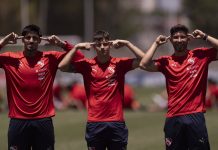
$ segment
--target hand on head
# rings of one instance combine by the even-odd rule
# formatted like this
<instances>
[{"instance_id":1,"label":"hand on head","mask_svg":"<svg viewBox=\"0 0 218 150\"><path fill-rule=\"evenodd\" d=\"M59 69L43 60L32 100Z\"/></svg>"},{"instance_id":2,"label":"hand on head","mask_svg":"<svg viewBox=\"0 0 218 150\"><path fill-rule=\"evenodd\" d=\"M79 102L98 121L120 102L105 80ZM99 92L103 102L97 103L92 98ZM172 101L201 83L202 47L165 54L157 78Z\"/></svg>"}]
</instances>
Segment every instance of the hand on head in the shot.
<instances>
[{"instance_id":1,"label":"hand on head","mask_svg":"<svg viewBox=\"0 0 218 150\"><path fill-rule=\"evenodd\" d=\"M161 35L157 37L156 41L155 41L157 45L161 45L167 42L171 37L172 36L167 36Z\"/></svg>"},{"instance_id":2,"label":"hand on head","mask_svg":"<svg viewBox=\"0 0 218 150\"><path fill-rule=\"evenodd\" d=\"M192 34L190 34L191 37L195 39L202 39L206 36L207 36L205 33L200 30L197 29L193 31Z\"/></svg>"},{"instance_id":3,"label":"hand on head","mask_svg":"<svg viewBox=\"0 0 218 150\"><path fill-rule=\"evenodd\" d=\"M130 41L124 40L116 39L118 40L109 41L113 47L117 49L127 45L129 42Z\"/></svg>"},{"instance_id":4,"label":"hand on head","mask_svg":"<svg viewBox=\"0 0 218 150\"><path fill-rule=\"evenodd\" d=\"M23 37L24 36L19 36L15 33L13 32L9 34L4 37L4 40L6 44L16 44L17 43L17 39L22 39Z\"/></svg>"}]
</instances>

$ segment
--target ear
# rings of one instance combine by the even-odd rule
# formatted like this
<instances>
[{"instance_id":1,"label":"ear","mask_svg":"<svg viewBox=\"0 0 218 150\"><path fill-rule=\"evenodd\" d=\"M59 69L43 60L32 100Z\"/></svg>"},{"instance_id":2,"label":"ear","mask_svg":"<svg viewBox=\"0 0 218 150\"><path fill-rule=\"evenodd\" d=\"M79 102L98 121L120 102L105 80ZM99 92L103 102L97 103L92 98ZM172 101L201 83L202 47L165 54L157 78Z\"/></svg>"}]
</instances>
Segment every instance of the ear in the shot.
<instances>
[{"instance_id":1,"label":"ear","mask_svg":"<svg viewBox=\"0 0 218 150\"><path fill-rule=\"evenodd\" d=\"M41 41L41 38L39 38L38 42L40 45Z\"/></svg>"},{"instance_id":2,"label":"ear","mask_svg":"<svg viewBox=\"0 0 218 150\"><path fill-rule=\"evenodd\" d=\"M191 36L188 36L187 39L188 43L192 38Z\"/></svg>"}]
</instances>

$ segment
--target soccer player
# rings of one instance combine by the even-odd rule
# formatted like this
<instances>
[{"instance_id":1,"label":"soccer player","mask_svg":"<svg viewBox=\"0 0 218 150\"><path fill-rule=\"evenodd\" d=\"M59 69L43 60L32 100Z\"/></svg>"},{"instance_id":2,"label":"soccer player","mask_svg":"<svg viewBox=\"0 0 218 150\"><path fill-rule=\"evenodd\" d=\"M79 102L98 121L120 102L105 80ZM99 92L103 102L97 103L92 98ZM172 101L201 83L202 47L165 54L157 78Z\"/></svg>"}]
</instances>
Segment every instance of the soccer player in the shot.
<instances>
[{"instance_id":1,"label":"soccer player","mask_svg":"<svg viewBox=\"0 0 218 150\"><path fill-rule=\"evenodd\" d=\"M25 150L53 150L55 141L54 138L54 130L52 120L52 118L55 114L53 102L53 94L52 89L53 83L58 66L59 63L66 53L67 52L49 51L39 51L38 46L42 39L46 40L50 43L60 47L68 51L72 49L71 45L61 40L56 36L54 35L47 38L42 38L39 27L35 25L29 25L23 28L22 37L19 37L16 33L11 33L0 40L0 48L7 44L16 43L17 39L21 38L24 45L24 50L16 52L5 52L0 54L0 67L5 70L6 77L7 93L9 112L10 122L8 132L8 149ZM79 59L83 57L82 53L77 53L73 59Z\"/></svg>"},{"instance_id":2,"label":"soccer player","mask_svg":"<svg viewBox=\"0 0 218 150\"><path fill-rule=\"evenodd\" d=\"M127 146L128 136L128 130L125 124L123 113L124 87L124 82L125 74L129 71L134 69L139 66L139 61L142 57L144 53L135 46L128 41L124 40L120 40L110 41L109 33L104 31L97 31L94 35L94 43L80 43L75 46L64 58L60 63L59 67L62 71L69 72L74 72L81 73L83 76L86 93L88 101L88 117L86 129L86 136L87 145L89 150L105 150L106 148L109 150L125 150ZM115 58L110 56L110 50L113 46L117 48L124 46L128 47L138 58ZM96 57L91 59L85 58L76 62L72 62L71 59L74 55L77 49L90 49L92 46L98 55Z\"/></svg>"},{"instance_id":3,"label":"soccer player","mask_svg":"<svg viewBox=\"0 0 218 150\"><path fill-rule=\"evenodd\" d=\"M218 48L218 40L199 30L195 30L192 34L189 34L188 27L179 24L172 27L170 31L171 35L172 36L168 37L162 35L158 36L155 41L148 50L140 63L140 67L145 70L153 72L159 72L163 73L166 79L166 86L168 94L168 108L164 130L165 134L165 142L167 150L192 150L196 149L201 150L208 150L210 149L207 130L204 116L205 108L205 100L206 90L208 71L208 66L210 62L218 59L217 46ZM154 54L159 46L167 42L169 39L174 48L174 53L170 56L163 56L157 59L152 60ZM189 50L187 48L189 41L193 39L201 39L206 41L211 44L215 48L204 48L202 47Z\"/></svg>"}]
</instances>

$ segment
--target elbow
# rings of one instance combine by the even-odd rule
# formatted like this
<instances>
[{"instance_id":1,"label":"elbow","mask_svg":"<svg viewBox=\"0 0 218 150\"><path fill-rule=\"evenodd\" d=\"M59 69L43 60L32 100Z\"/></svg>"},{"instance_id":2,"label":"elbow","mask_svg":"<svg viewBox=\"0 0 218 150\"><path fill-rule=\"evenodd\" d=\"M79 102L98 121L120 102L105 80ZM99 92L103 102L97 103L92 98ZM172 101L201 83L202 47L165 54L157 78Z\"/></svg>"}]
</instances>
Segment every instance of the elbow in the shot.
<instances>
[{"instance_id":1,"label":"elbow","mask_svg":"<svg viewBox=\"0 0 218 150\"><path fill-rule=\"evenodd\" d=\"M58 66L58 69L63 72L66 72L67 71L66 67L67 68L66 66L60 63Z\"/></svg>"},{"instance_id":2,"label":"elbow","mask_svg":"<svg viewBox=\"0 0 218 150\"><path fill-rule=\"evenodd\" d=\"M147 69L146 68L145 65L141 62L139 64L139 68L143 70Z\"/></svg>"}]
</instances>

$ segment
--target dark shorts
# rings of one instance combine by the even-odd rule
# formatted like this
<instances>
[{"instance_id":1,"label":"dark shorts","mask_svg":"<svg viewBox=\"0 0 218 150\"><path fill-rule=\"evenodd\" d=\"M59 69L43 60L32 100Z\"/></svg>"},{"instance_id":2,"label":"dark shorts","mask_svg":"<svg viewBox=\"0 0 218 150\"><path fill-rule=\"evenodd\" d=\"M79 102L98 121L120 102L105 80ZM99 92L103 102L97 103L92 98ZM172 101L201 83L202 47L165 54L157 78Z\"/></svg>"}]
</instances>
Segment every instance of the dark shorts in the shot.
<instances>
[{"instance_id":1,"label":"dark shorts","mask_svg":"<svg viewBox=\"0 0 218 150\"><path fill-rule=\"evenodd\" d=\"M54 130L53 123L51 118L45 118L41 119L28 120L24 119L11 119L10 122L8 132L8 150L31 150L32 147L32 150L54 150L54 142L55 144L54 135Z\"/></svg>"},{"instance_id":2,"label":"dark shorts","mask_svg":"<svg viewBox=\"0 0 218 150\"><path fill-rule=\"evenodd\" d=\"M86 133L85 137L87 142L88 150L106 150L107 147L107 150L125 150L127 149L128 135L128 130L125 124L125 122L96 122L94 123L87 123L86 129Z\"/></svg>"},{"instance_id":3,"label":"dark shorts","mask_svg":"<svg viewBox=\"0 0 218 150\"><path fill-rule=\"evenodd\" d=\"M166 150L210 150L210 145L209 145L207 129L206 127L204 115L203 113L193 113L195 114L191 114L169 118L166 119L165 124L164 130L165 134L165 138Z\"/></svg>"}]
</instances>

